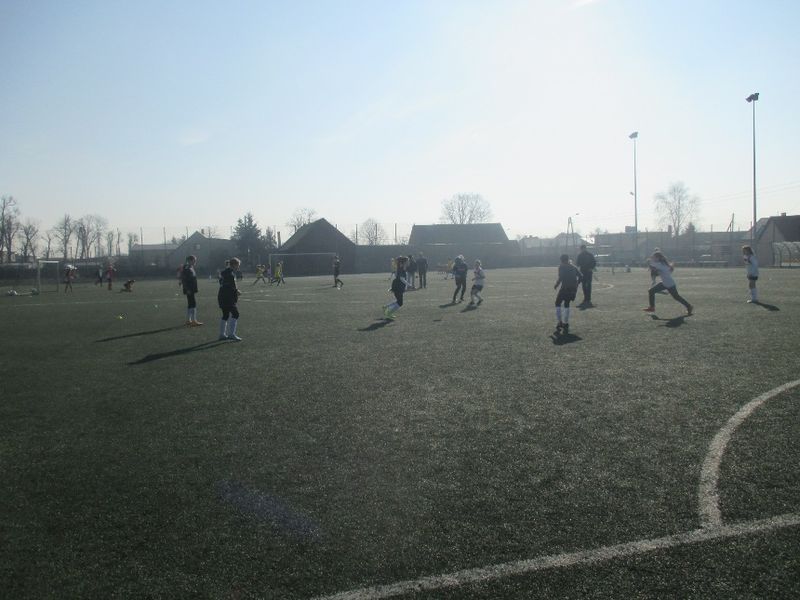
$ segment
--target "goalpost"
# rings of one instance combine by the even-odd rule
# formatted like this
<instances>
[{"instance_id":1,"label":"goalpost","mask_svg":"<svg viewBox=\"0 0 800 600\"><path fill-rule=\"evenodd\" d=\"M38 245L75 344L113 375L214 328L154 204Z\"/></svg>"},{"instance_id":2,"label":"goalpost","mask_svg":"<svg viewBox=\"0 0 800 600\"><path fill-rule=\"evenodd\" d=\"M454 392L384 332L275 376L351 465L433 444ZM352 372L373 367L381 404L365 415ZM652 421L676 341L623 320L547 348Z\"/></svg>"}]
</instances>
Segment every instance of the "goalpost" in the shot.
<instances>
[{"instance_id":1,"label":"goalpost","mask_svg":"<svg viewBox=\"0 0 800 600\"><path fill-rule=\"evenodd\" d=\"M269 255L269 262L273 275L275 272L275 266L279 261L283 262L283 275L285 276L331 275L333 271L333 261L337 253L333 252L317 252L315 253L274 253Z\"/></svg>"},{"instance_id":2,"label":"goalpost","mask_svg":"<svg viewBox=\"0 0 800 600\"><path fill-rule=\"evenodd\" d=\"M60 281L60 261L54 260L37 260L36 293L49 292L58 292Z\"/></svg>"}]
</instances>

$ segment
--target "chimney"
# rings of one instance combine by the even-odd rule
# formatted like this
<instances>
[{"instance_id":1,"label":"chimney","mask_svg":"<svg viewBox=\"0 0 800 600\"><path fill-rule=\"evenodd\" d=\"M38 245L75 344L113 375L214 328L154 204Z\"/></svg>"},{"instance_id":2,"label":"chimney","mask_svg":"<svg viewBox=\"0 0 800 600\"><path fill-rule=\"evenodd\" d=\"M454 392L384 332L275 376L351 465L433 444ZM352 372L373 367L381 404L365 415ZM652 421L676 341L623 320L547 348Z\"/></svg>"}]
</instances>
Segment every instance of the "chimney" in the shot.
<instances>
[{"instance_id":1,"label":"chimney","mask_svg":"<svg viewBox=\"0 0 800 600\"><path fill-rule=\"evenodd\" d=\"M780 215L781 217L785 217L787 216L786 212L782 212Z\"/></svg>"}]
</instances>

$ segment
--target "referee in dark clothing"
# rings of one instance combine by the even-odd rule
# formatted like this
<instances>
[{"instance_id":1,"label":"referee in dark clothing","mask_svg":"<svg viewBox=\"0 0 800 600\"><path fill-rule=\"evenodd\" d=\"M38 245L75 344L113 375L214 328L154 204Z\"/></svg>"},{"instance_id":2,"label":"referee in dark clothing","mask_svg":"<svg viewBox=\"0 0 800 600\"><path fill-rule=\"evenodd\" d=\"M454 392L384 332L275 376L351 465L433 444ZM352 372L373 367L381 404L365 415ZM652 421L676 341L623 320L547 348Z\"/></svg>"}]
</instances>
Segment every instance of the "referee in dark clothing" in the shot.
<instances>
[{"instance_id":1,"label":"referee in dark clothing","mask_svg":"<svg viewBox=\"0 0 800 600\"><path fill-rule=\"evenodd\" d=\"M576 264L580 271L582 277L581 286L582 286L583 298L582 306L592 306L591 296L592 288L592 282L593 272L596 266L596 260L594 255L587 250L587 246L584 244L580 246L580 251L576 258Z\"/></svg>"}]
</instances>

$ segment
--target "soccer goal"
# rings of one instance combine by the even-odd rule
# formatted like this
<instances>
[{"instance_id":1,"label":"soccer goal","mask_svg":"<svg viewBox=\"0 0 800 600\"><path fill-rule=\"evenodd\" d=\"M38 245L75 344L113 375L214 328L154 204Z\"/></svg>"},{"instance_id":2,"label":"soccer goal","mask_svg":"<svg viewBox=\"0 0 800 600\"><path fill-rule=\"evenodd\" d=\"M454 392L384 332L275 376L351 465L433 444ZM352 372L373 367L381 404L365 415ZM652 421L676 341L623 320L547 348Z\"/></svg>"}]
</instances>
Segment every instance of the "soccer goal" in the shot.
<instances>
[{"instance_id":1,"label":"soccer goal","mask_svg":"<svg viewBox=\"0 0 800 600\"><path fill-rule=\"evenodd\" d=\"M334 252L320 252L318 253L278 253L270 254L269 259L273 275L275 272L275 268L278 262L283 262L283 277L293 276L328 275L333 272L333 263L334 257L338 255Z\"/></svg>"},{"instance_id":2,"label":"soccer goal","mask_svg":"<svg viewBox=\"0 0 800 600\"><path fill-rule=\"evenodd\" d=\"M60 262L55 260L38 260L37 263L36 289L38 293L47 292L58 292L60 281Z\"/></svg>"}]
</instances>

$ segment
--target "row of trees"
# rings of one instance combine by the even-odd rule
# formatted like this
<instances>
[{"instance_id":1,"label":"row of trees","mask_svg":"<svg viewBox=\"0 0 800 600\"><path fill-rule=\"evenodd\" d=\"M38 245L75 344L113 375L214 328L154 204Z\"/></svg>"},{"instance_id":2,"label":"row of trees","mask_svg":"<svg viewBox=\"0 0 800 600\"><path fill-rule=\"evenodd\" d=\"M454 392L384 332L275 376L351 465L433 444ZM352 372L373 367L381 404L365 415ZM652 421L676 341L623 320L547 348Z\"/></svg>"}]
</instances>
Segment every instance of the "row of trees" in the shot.
<instances>
[{"instance_id":1,"label":"row of trees","mask_svg":"<svg viewBox=\"0 0 800 600\"><path fill-rule=\"evenodd\" d=\"M0 261L10 262L13 250L17 250L23 260L48 259L54 256L81 259L103 256L117 256L121 255L122 234L119 229L110 229L105 218L98 215L86 215L76 219L66 214L50 229L42 229L37 221L30 219L21 220L18 201L11 195L0 197ZM691 194L683 182L675 182L666 191L655 195L655 205L660 224L678 235L694 228L693 221L697 215L700 200ZM480 194L464 193L442 200L440 222L454 224L470 224L487 222L492 214L489 204ZM243 256L262 256L277 247L276 232L267 227L263 233L250 212L238 220L232 236ZM389 238L384 228L372 217L351 232L350 237L356 244L377 245L386 243ZM317 212L312 209L302 208L295 211L287 224L294 232L315 220ZM128 252L140 237L134 233L127 233ZM170 240L179 244L186 236ZM398 243L406 243L408 238L402 238Z\"/></svg>"}]
</instances>

